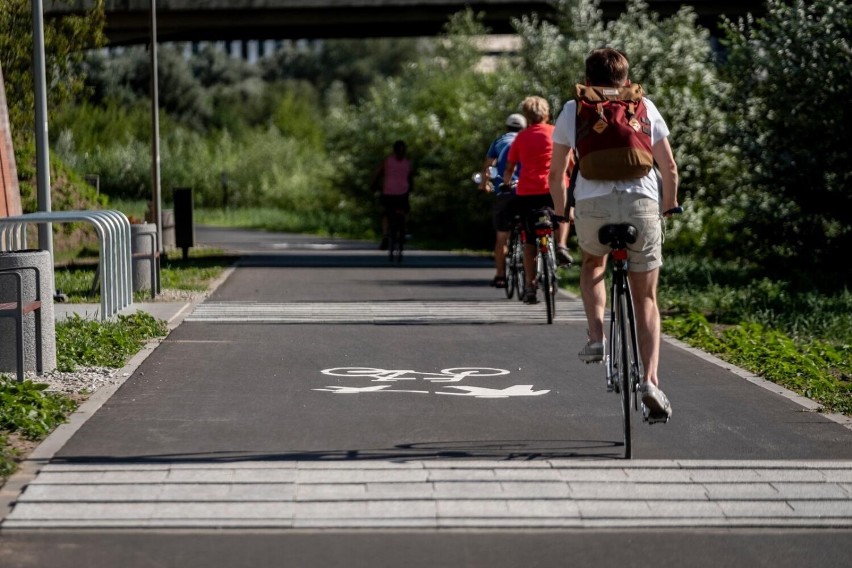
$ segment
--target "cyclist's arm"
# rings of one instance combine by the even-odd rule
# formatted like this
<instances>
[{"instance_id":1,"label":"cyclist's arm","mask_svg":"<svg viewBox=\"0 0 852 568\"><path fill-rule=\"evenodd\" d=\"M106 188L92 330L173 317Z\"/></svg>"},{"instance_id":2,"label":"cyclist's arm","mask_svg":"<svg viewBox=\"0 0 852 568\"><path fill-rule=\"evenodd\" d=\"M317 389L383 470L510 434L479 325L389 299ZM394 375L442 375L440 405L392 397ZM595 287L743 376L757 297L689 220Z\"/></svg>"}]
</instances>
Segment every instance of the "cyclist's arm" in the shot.
<instances>
[{"instance_id":1,"label":"cyclist's arm","mask_svg":"<svg viewBox=\"0 0 852 568\"><path fill-rule=\"evenodd\" d=\"M667 138L663 138L653 146L652 151L655 160L659 168L662 179L663 189L662 202L661 211L668 211L678 206L677 195L679 178L677 165L674 159L672 150Z\"/></svg>"},{"instance_id":2,"label":"cyclist's arm","mask_svg":"<svg viewBox=\"0 0 852 568\"><path fill-rule=\"evenodd\" d=\"M486 157L483 163L481 170L481 174L482 180L478 188L483 191L487 191L488 189L487 185L490 180L489 170L491 166L496 165L496 159L494 158Z\"/></svg>"},{"instance_id":3,"label":"cyclist's arm","mask_svg":"<svg viewBox=\"0 0 852 568\"><path fill-rule=\"evenodd\" d=\"M503 180L512 180L516 167L516 162L509 159L507 159L504 171L502 177ZM510 183L505 181L504 181L504 183Z\"/></svg>"},{"instance_id":4,"label":"cyclist's arm","mask_svg":"<svg viewBox=\"0 0 852 568\"><path fill-rule=\"evenodd\" d=\"M566 186L565 174L568 164L570 147L562 144L554 143L552 152L549 179L549 184L551 196L554 203L554 209L558 214L563 215L567 213L566 208L567 187Z\"/></svg>"}]
</instances>

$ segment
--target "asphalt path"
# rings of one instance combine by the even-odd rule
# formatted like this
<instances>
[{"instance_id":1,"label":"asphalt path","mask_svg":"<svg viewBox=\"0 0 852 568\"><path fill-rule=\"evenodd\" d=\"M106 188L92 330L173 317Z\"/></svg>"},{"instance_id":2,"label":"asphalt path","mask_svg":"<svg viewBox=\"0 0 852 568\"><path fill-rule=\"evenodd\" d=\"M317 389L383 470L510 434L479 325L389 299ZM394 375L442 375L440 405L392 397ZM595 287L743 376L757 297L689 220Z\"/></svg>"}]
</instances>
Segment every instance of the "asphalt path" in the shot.
<instances>
[{"instance_id":1,"label":"asphalt path","mask_svg":"<svg viewBox=\"0 0 852 568\"><path fill-rule=\"evenodd\" d=\"M543 304L528 307L486 285L493 274L491 259L430 251L409 251L402 265L391 265L374 244L302 236L198 228L197 240L242 255L232 275L156 349L127 381L57 454L52 463L69 466L200 467L245 463L383 464L432 461L445 464L542 462L588 464L622 457L621 415L616 396L605 391L602 366L581 364L576 355L586 337L580 302L561 295L555 324L547 326ZM666 529L499 530L470 526L466 531L363 529L355 533L321 528L270 532L261 530L211 534L200 529L171 533L164 527L101 532L2 530L0 565L67 565L69 550L80 566L123 566L204 565L394 566L403 560L414 566L538 566L563 564L566 556L584 564L674 564L809 565L821 558L836 565L852 551L847 530L670 528ZM673 403L674 416L668 425L635 425L634 456L643 460L695 460L701 463L768 460L845 461L852 459L852 431L786 397L756 385L672 343L664 342L661 354L661 385ZM839 491L852 491L851 478Z\"/></svg>"}]
</instances>

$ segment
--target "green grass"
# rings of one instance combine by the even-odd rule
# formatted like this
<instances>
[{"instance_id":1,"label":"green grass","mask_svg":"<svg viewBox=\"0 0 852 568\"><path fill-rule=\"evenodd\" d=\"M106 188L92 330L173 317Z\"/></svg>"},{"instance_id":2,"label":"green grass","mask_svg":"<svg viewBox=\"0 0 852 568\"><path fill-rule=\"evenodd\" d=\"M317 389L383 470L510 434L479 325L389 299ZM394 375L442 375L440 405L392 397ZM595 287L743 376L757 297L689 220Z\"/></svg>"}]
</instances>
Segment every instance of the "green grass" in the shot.
<instances>
[{"instance_id":1,"label":"green grass","mask_svg":"<svg viewBox=\"0 0 852 568\"><path fill-rule=\"evenodd\" d=\"M148 313L139 311L129 315L118 315L115 320L102 321L86 319L74 314L67 319L56 324L57 364L58 370L72 372L79 366L119 368L143 346L148 340L165 336L168 330L165 322L156 319Z\"/></svg>"},{"instance_id":2,"label":"green grass","mask_svg":"<svg viewBox=\"0 0 852 568\"><path fill-rule=\"evenodd\" d=\"M235 227L268 231L343 236L351 238L373 238L372 221L366 218L355 218L346 211L332 211L317 209L309 212L293 211L271 208L242 208L238 209L195 209L194 220L196 224L223 227Z\"/></svg>"},{"instance_id":3,"label":"green grass","mask_svg":"<svg viewBox=\"0 0 852 568\"><path fill-rule=\"evenodd\" d=\"M166 289L193 291L203 291L228 267L232 265L236 258L218 249L208 248L192 248L186 261L179 252L173 251L161 260L161 288ZM91 294L91 287L95 272L96 257L89 256L75 259L75 260L62 266L57 266L54 273L56 289L67 295L70 303L96 303L100 301L100 293ZM148 301L151 295L148 291L134 293L134 301Z\"/></svg>"}]
</instances>

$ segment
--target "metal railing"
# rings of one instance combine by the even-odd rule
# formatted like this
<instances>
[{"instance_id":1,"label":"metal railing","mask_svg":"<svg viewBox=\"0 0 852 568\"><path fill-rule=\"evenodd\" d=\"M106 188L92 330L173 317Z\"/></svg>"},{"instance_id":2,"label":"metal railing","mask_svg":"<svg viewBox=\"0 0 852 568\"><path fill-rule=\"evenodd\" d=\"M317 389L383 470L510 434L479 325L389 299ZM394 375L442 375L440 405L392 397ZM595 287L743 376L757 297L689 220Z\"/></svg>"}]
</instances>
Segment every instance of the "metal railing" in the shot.
<instances>
[{"instance_id":1,"label":"metal railing","mask_svg":"<svg viewBox=\"0 0 852 568\"><path fill-rule=\"evenodd\" d=\"M97 210L95 211L67 211L30 213L12 217L0 218L0 250L14 251L27 249L26 229L28 224L62 223L67 222L88 222L94 226L99 240L99 260L101 287L101 319L106 320L133 303L130 222L124 214L115 210Z\"/></svg>"}]
</instances>

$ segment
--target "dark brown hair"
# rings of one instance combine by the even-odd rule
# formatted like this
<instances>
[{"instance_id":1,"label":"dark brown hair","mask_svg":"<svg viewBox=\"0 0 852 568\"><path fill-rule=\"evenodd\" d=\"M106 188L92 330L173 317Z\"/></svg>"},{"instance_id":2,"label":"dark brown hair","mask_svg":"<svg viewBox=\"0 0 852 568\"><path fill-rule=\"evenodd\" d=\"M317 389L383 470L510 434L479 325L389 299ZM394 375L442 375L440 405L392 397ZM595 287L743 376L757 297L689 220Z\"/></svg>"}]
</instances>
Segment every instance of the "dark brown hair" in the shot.
<instances>
[{"instance_id":1,"label":"dark brown hair","mask_svg":"<svg viewBox=\"0 0 852 568\"><path fill-rule=\"evenodd\" d=\"M586 59L585 63L586 69L586 79L590 85L601 86L623 86L628 78L629 62L627 55L623 52L612 48L600 48L592 51Z\"/></svg>"}]
</instances>

